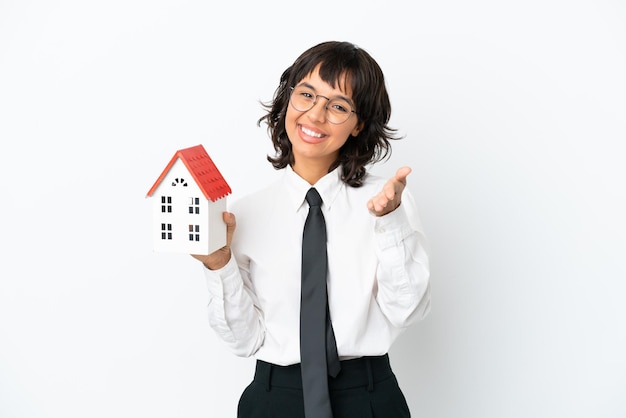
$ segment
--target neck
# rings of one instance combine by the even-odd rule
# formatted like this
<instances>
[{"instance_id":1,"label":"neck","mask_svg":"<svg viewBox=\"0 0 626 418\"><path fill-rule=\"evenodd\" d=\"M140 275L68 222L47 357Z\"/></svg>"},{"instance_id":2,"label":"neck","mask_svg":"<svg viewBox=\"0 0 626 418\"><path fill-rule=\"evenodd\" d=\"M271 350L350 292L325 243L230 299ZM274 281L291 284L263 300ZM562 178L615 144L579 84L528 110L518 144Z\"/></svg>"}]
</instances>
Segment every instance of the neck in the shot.
<instances>
[{"instance_id":1,"label":"neck","mask_svg":"<svg viewBox=\"0 0 626 418\"><path fill-rule=\"evenodd\" d=\"M319 181L323 177L328 173L330 167L327 163L317 164L310 163L304 164L299 164L295 163L292 167L293 171L296 173L310 184L313 185Z\"/></svg>"}]
</instances>

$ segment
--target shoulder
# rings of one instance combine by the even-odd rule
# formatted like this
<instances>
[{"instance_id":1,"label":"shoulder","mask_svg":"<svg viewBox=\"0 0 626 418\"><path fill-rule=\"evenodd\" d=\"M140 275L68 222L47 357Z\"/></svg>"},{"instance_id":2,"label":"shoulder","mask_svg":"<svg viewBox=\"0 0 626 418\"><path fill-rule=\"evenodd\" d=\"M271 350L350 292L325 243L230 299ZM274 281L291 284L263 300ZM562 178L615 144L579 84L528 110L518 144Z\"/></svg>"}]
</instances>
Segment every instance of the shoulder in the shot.
<instances>
[{"instance_id":1,"label":"shoulder","mask_svg":"<svg viewBox=\"0 0 626 418\"><path fill-rule=\"evenodd\" d=\"M380 176L375 174L367 173L363 180L361 186L357 187L350 186L346 184L346 188L349 194L356 195L364 195L368 196L368 198L373 196L381 190L385 183L386 179Z\"/></svg>"},{"instance_id":2,"label":"shoulder","mask_svg":"<svg viewBox=\"0 0 626 418\"><path fill-rule=\"evenodd\" d=\"M369 188L382 186L386 183L387 179L377 174L373 174L368 172L364 178L363 187Z\"/></svg>"},{"instance_id":3,"label":"shoulder","mask_svg":"<svg viewBox=\"0 0 626 418\"><path fill-rule=\"evenodd\" d=\"M279 195L280 197L279 189L280 191L280 180L276 180L271 183L247 194L230 200L229 205L229 210L237 215L239 213L243 213L254 209L256 212L261 211L270 206L273 201L274 203Z\"/></svg>"}]
</instances>

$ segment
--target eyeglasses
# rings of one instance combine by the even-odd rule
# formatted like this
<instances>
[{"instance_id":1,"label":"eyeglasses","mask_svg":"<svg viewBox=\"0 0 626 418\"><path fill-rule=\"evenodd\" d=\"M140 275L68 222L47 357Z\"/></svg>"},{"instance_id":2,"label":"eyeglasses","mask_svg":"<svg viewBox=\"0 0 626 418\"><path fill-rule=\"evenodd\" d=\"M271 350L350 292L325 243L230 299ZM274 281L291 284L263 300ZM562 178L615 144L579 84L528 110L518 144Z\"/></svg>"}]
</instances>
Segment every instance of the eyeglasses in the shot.
<instances>
[{"instance_id":1,"label":"eyeglasses","mask_svg":"<svg viewBox=\"0 0 626 418\"><path fill-rule=\"evenodd\" d=\"M318 98L326 99L328 102L325 107L327 120L333 124L341 124L345 122L351 117L353 113L356 114L351 105L346 99L340 98L329 98L321 95L317 95L311 88L304 86L299 86L295 87L291 87L291 91L290 102L294 109L300 112L305 112L311 109L317 102Z\"/></svg>"}]
</instances>

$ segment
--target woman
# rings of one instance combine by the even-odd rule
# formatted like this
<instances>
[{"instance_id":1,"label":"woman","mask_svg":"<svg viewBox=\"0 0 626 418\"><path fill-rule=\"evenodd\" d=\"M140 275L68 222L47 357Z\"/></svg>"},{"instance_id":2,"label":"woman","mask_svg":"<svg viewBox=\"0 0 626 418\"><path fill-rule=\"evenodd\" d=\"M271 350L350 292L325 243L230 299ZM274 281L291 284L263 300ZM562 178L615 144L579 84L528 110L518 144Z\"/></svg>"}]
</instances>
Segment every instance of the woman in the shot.
<instances>
[{"instance_id":1,"label":"woman","mask_svg":"<svg viewBox=\"0 0 626 418\"><path fill-rule=\"evenodd\" d=\"M429 268L424 239L413 199L405 186L410 167L402 167L387 181L367 173L366 166L388 157L395 130L388 126L391 109L383 74L375 60L364 50L348 42L324 42L305 51L282 75L272 102L266 105L267 113L258 121L267 125L276 153L267 159L284 174L273 184L234 203L224 217L228 233L227 246L207 256L193 255L203 263L210 296L209 323L236 355L256 357L257 362L254 380L243 393L239 402L238 417L298 417L317 418L410 417L408 406L390 367L387 352L398 335L410 325L428 314L430 303ZM311 351L316 339L304 318L307 296L301 295L308 263L324 271L327 287L319 292L329 299L310 303L316 306L323 304L331 321L324 327L330 353L323 366L310 366L303 350ZM303 228L309 212L309 192L313 188L319 195L326 237L325 251L311 258L305 251ZM321 382L305 376L328 366ZM332 360L336 352L340 361Z\"/></svg>"}]
</instances>

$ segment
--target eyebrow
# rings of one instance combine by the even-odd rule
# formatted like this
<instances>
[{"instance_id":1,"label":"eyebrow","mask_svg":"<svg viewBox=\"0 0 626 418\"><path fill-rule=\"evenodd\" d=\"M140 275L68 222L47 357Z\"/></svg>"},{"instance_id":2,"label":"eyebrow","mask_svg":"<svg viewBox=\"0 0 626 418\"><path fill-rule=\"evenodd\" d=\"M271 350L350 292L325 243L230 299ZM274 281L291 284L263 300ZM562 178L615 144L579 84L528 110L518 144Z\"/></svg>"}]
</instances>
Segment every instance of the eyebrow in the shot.
<instances>
[{"instance_id":1,"label":"eyebrow","mask_svg":"<svg viewBox=\"0 0 626 418\"><path fill-rule=\"evenodd\" d=\"M352 105L354 105L353 101L347 97L343 95L337 95L329 98L330 99L340 99L344 100ZM316 96L317 94L317 90L310 84L306 82L301 83L296 86L302 86L307 87L316 92Z\"/></svg>"}]
</instances>

